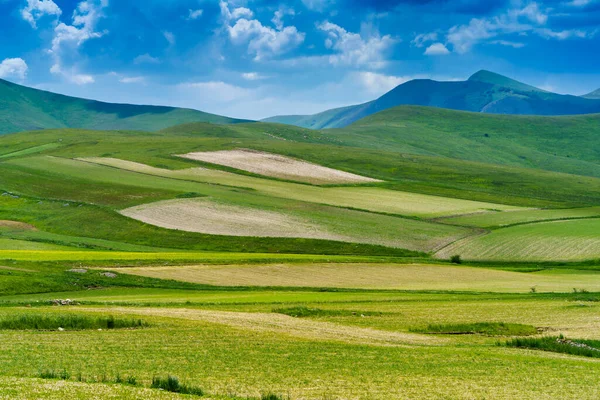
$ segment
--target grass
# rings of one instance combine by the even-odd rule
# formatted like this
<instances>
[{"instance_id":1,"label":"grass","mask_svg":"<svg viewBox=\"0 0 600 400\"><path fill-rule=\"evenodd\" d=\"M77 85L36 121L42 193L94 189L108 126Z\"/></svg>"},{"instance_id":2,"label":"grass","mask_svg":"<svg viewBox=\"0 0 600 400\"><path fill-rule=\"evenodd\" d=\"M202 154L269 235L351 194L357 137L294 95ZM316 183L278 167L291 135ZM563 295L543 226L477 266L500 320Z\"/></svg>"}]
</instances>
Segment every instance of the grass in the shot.
<instances>
[{"instance_id":1,"label":"grass","mask_svg":"<svg viewBox=\"0 0 600 400\"><path fill-rule=\"evenodd\" d=\"M559 336L557 337L531 338L515 338L504 343L504 346L537 350L581 356L585 357L600 358L600 340L590 340L568 339L563 336Z\"/></svg>"},{"instance_id":2,"label":"grass","mask_svg":"<svg viewBox=\"0 0 600 400\"><path fill-rule=\"evenodd\" d=\"M432 325L429 325L425 328L412 328L411 331L414 332L434 334L447 334L451 335L474 334L479 334L489 336L526 336L538 334L538 329L531 325L497 322L478 322L480 323Z\"/></svg>"},{"instance_id":3,"label":"grass","mask_svg":"<svg viewBox=\"0 0 600 400\"><path fill-rule=\"evenodd\" d=\"M492 212L470 215L447 218L439 220L445 223L478 227L485 228L499 228L513 225L524 224L543 221L554 220L584 219L587 218L600 218L600 207L592 207L588 208L561 209L551 210L536 210L516 211L508 213Z\"/></svg>"},{"instance_id":4,"label":"grass","mask_svg":"<svg viewBox=\"0 0 600 400\"><path fill-rule=\"evenodd\" d=\"M201 388L180 383L178 378L170 375L166 377L161 377L155 376L152 380L151 388L156 389L162 390L175 393L185 394L197 396L203 396L204 392Z\"/></svg>"},{"instance_id":5,"label":"grass","mask_svg":"<svg viewBox=\"0 0 600 400\"><path fill-rule=\"evenodd\" d=\"M17 314L0 317L0 330L55 330L59 329L68 330L118 329L147 327L147 325L142 319L131 319L115 318L114 316L102 317L72 314L50 315L25 313L27 314Z\"/></svg>"},{"instance_id":6,"label":"grass","mask_svg":"<svg viewBox=\"0 0 600 400\"><path fill-rule=\"evenodd\" d=\"M558 221L514 226L496 230L488 234L466 239L456 242L437 253L438 257L447 258L451 255L458 254L465 260L542 261L570 261L592 259L597 259L600 248L600 219L583 219L579 220Z\"/></svg>"},{"instance_id":7,"label":"grass","mask_svg":"<svg viewBox=\"0 0 600 400\"><path fill-rule=\"evenodd\" d=\"M111 269L120 274L127 274L152 278L217 286L250 287L282 287L313 288L317 287L340 288L402 290L441 290L495 292L513 292L528 293L531 287L536 287L536 292L571 292L573 288L580 288L595 292L600 291L600 275L593 271L574 271L574 273L561 273L561 269L544 271L538 267L535 272L508 271L478 267L441 265L422 263L399 264L383 263L374 264L366 263L301 263L291 264L282 262L269 265L198 265L146 266Z\"/></svg>"},{"instance_id":8,"label":"grass","mask_svg":"<svg viewBox=\"0 0 600 400\"><path fill-rule=\"evenodd\" d=\"M380 313L369 311L343 310L328 310L317 308L313 308L302 306L286 308L277 308L273 309L274 313L282 314L297 318L320 317L331 317L342 316L346 317L351 316L358 317L375 316L382 315Z\"/></svg>"}]
</instances>

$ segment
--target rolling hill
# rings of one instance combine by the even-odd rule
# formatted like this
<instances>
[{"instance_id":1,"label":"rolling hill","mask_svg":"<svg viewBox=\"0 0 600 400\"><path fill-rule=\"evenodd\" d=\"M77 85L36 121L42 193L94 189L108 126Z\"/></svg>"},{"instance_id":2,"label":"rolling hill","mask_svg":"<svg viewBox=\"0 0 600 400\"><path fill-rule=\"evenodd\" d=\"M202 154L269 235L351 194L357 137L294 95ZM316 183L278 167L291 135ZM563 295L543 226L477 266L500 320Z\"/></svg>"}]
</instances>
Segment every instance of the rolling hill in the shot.
<instances>
[{"instance_id":1,"label":"rolling hill","mask_svg":"<svg viewBox=\"0 0 600 400\"><path fill-rule=\"evenodd\" d=\"M195 110L169 107L106 103L66 96L19 85L0 79L0 134L32 130L60 128L72 128L118 130L142 130L153 131L188 122L208 122L218 124L224 124L242 122L235 119L207 113Z\"/></svg>"},{"instance_id":2,"label":"rolling hill","mask_svg":"<svg viewBox=\"0 0 600 400\"><path fill-rule=\"evenodd\" d=\"M441 82L423 79L409 81L399 86L375 100L367 103L330 110L315 115L277 116L263 120L267 122L284 123L314 129L338 128L347 126L360 119L395 106L404 105L419 105L458 110L496 114L539 115L570 115L600 113L600 99L596 98L593 93L584 97L557 94L545 91L492 72L483 70L474 74L466 81Z\"/></svg>"},{"instance_id":3,"label":"rolling hill","mask_svg":"<svg viewBox=\"0 0 600 400\"><path fill-rule=\"evenodd\" d=\"M600 99L600 89L597 89L597 90L587 94L581 97L583 97L589 99Z\"/></svg>"}]
</instances>

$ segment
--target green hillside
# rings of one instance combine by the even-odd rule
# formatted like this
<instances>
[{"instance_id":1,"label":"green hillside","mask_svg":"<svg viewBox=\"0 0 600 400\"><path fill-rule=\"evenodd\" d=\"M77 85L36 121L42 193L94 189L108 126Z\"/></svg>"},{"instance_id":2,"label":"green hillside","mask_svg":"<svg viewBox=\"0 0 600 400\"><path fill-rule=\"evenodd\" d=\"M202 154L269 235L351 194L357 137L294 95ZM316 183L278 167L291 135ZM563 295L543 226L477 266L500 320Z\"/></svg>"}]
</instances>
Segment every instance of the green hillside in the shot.
<instances>
[{"instance_id":1,"label":"green hillside","mask_svg":"<svg viewBox=\"0 0 600 400\"><path fill-rule=\"evenodd\" d=\"M315 115L301 116L278 116L266 119L267 122L286 123L313 129L337 128L344 127L360 119L389 108L402 105L415 105L436 107L457 110L496 114L535 115L570 115L600 113L600 100L593 97L588 98L551 93L489 71L478 71L466 81L441 82L423 79L409 81L399 86L375 100L362 104L330 110Z\"/></svg>"},{"instance_id":2,"label":"green hillside","mask_svg":"<svg viewBox=\"0 0 600 400\"><path fill-rule=\"evenodd\" d=\"M402 106L383 111L363 119L343 129L326 131L329 135L337 137L348 145L359 147L433 156L439 156L481 162L540 169L600 177L600 149L597 145L600 137L600 114L554 117L491 115L424 107Z\"/></svg>"},{"instance_id":3,"label":"green hillside","mask_svg":"<svg viewBox=\"0 0 600 400\"><path fill-rule=\"evenodd\" d=\"M132 130L156 130L183 123L200 121L221 124L235 123L242 121L194 110L170 107L118 104L107 103L65 96L22 86L0 79L0 134L31 130L59 128L75 128L111 130L115 129Z\"/></svg>"},{"instance_id":4,"label":"green hillside","mask_svg":"<svg viewBox=\"0 0 600 400\"><path fill-rule=\"evenodd\" d=\"M600 89L597 89L597 90L587 94L583 96L582 97L590 99L600 99Z\"/></svg>"}]
</instances>

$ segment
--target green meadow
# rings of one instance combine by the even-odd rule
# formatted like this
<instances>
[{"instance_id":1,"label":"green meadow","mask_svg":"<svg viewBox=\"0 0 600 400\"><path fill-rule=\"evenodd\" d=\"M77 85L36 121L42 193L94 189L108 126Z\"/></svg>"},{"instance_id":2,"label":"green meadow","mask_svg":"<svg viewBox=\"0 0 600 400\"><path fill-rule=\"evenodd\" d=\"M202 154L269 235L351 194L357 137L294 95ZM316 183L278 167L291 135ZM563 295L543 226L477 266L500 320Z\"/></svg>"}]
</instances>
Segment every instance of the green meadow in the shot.
<instances>
[{"instance_id":1,"label":"green meadow","mask_svg":"<svg viewBox=\"0 0 600 400\"><path fill-rule=\"evenodd\" d=\"M51 129L0 136L0 398L15 399L155 399L289 400L436 399L596 399L598 395L598 318L600 310L600 180L592 140L598 131L595 116L541 118L480 115L416 107L403 107L372 116L346 128L320 131L267 123L208 124L193 123L169 127L164 120L151 131L63 129L57 120L46 121ZM183 158L186 153L238 149L274 154L378 180L362 184L329 183L316 185ZM157 115L128 119L132 129L146 129ZM579 144L560 137L566 131L583 136ZM548 136L542 147L535 145L543 131ZM90 128L100 123L90 114Z\"/></svg>"}]
</instances>

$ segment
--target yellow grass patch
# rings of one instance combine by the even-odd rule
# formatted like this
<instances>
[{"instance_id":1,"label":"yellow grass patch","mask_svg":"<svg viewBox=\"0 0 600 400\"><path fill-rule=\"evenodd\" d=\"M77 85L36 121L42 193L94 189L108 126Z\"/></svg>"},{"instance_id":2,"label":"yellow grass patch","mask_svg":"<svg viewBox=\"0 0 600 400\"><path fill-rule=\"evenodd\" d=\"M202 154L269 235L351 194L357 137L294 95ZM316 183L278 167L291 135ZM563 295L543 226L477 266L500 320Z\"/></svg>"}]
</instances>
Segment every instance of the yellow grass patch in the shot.
<instances>
[{"instance_id":1,"label":"yellow grass patch","mask_svg":"<svg viewBox=\"0 0 600 400\"><path fill-rule=\"evenodd\" d=\"M570 292L574 287L591 291L600 291L600 274L596 273L565 274L547 273L525 273L470 267L412 264L407 265L389 264L321 264L225 265L211 265L140 267L122 268L116 269L119 273L221 286L265 286L320 287L416 290L448 290L498 292L529 292L533 286L539 292Z\"/></svg>"},{"instance_id":2,"label":"yellow grass patch","mask_svg":"<svg viewBox=\"0 0 600 400\"><path fill-rule=\"evenodd\" d=\"M132 308L112 307L107 309L101 308L81 309L86 311L117 312L128 314L156 316L202 321L230 326L243 329L261 332L269 332L312 340L339 341L355 344L383 345L385 346L437 344L446 342L447 340L428 335L398 332L391 332L374 329L348 326L327 322L296 318L285 315L272 313L259 313L237 312L187 309Z\"/></svg>"},{"instance_id":3,"label":"yellow grass patch","mask_svg":"<svg viewBox=\"0 0 600 400\"><path fill-rule=\"evenodd\" d=\"M0 229L18 230L23 231L32 231L37 230L35 226L25 223L17 221L5 220L0 220Z\"/></svg>"},{"instance_id":4,"label":"yellow grass patch","mask_svg":"<svg viewBox=\"0 0 600 400\"><path fill-rule=\"evenodd\" d=\"M251 208L221 204L205 199L180 199L157 202L134 207L121 211L123 215L157 226L172 229L218 235L270 237L294 237L345 240L344 236L331 234L317 225L298 217L293 217L282 213Z\"/></svg>"},{"instance_id":5,"label":"yellow grass patch","mask_svg":"<svg viewBox=\"0 0 600 400\"><path fill-rule=\"evenodd\" d=\"M230 167L266 176L317 184L342 184L365 183L382 182L378 180L346 172L275 154L245 149L231 150L205 152L197 152L181 155L181 157Z\"/></svg>"}]
</instances>

